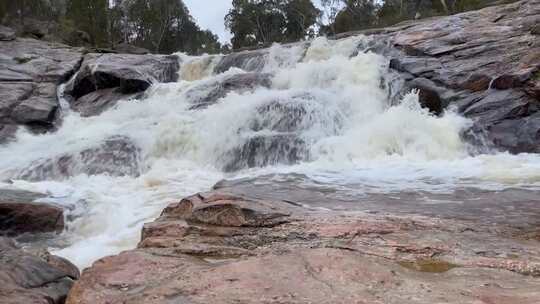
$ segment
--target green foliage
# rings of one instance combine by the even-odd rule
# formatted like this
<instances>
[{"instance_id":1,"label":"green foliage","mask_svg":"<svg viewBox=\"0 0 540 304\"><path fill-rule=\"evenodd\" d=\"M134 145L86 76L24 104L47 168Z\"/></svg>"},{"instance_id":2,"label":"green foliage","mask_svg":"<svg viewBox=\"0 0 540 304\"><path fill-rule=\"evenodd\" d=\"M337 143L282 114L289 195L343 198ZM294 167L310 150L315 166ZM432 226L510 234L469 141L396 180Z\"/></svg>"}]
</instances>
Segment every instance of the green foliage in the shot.
<instances>
[{"instance_id":1,"label":"green foliage","mask_svg":"<svg viewBox=\"0 0 540 304\"><path fill-rule=\"evenodd\" d=\"M235 50L242 47L249 47L259 45L267 45L273 42L287 42L300 40L315 35L313 27L320 15L320 11L315 7L311 0L233 0L233 7L229 12L225 18L226 27L233 33L232 46Z\"/></svg>"},{"instance_id":2,"label":"green foliage","mask_svg":"<svg viewBox=\"0 0 540 304\"><path fill-rule=\"evenodd\" d=\"M92 42L95 46L106 46L109 40L107 28L108 20L108 0L94 0L90 1L84 0L70 0L67 4L66 16L76 24L78 29L86 32L90 35Z\"/></svg>"},{"instance_id":3,"label":"green foliage","mask_svg":"<svg viewBox=\"0 0 540 304\"><path fill-rule=\"evenodd\" d=\"M325 12L327 12L329 21L328 25L322 27L322 34L335 34L348 31L360 30L375 27L388 26L405 20L423 18L432 16L453 14L469 10L478 9L496 3L497 0L386 0L382 1L374 0L321 0Z\"/></svg>"}]
</instances>

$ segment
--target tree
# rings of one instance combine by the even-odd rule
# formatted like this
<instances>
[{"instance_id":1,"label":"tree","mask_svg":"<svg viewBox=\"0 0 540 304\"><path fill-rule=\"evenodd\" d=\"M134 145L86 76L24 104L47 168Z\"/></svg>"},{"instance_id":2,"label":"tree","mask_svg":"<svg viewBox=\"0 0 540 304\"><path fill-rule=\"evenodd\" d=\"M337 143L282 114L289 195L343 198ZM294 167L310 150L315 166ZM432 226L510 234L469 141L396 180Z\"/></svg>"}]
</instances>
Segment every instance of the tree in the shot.
<instances>
[{"instance_id":1,"label":"tree","mask_svg":"<svg viewBox=\"0 0 540 304\"><path fill-rule=\"evenodd\" d=\"M108 0L94 0L90 1L86 0L68 0L66 14L68 19L72 20L73 24L77 25L77 28L86 32L90 35L92 42L95 46L103 46L108 45L109 38L108 33L108 13L109 5Z\"/></svg>"},{"instance_id":2,"label":"tree","mask_svg":"<svg viewBox=\"0 0 540 304\"><path fill-rule=\"evenodd\" d=\"M233 7L225 17L225 23L227 27L233 35L231 42L234 49L259 45L267 45L273 42L286 42L300 40L310 36L314 35L313 27L321 13L313 4L311 0L233 0Z\"/></svg>"}]
</instances>

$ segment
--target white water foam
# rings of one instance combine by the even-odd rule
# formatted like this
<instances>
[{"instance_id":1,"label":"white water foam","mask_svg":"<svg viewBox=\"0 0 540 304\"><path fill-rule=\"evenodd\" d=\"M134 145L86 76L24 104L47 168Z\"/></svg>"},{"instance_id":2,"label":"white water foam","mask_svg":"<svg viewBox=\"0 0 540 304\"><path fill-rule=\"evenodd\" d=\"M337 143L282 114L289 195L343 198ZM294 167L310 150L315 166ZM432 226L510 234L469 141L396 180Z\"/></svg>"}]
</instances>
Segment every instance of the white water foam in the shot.
<instances>
[{"instance_id":1,"label":"white water foam","mask_svg":"<svg viewBox=\"0 0 540 304\"><path fill-rule=\"evenodd\" d=\"M34 135L22 130L17 135L17 140L0 148L0 175L5 181L34 161L74 153L100 145L105 139L118 135L128 137L142 150L142 174L138 177L87 176L80 175L54 181L32 182L14 180L12 187L49 193L53 201L71 209L67 231L54 243L53 252L74 261L79 267L86 267L98 258L135 247L142 225L156 217L166 205L187 195L206 190L222 178L250 177L272 173L304 173L315 181L335 185L358 184L358 191L392 192L405 190L450 191L457 186L470 186L488 189L502 189L506 187L538 188L540 184L540 158L536 155L512 155L501 153L473 156L468 153L467 145L460 139L460 133L470 125L469 121L452 112L437 118L418 106L417 95L411 93L398 105L392 106L380 84L388 68L386 58L370 53L356 52L364 36L335 41L319 38L313 41L307 50L301 45L286 46L274 45L265 56L262 71L273 75L271 87L240 93L230 92L215 104L197 111L188 110L192 105L186 92L203 84L217 83L226 77L247 72L236 67L216 76L213 71L223 56L190 57L182 55L181 81L171 84L156 84L147 93L148 99L122 101L115 107L97 117L84 118L73 112L66 112L62 126L56 133ZM294 136L305 145L300 161L293 165L284 163L227 173L223 173L223 164L234 160L238 148L257 136Z\"/></svg>"}]
</instances>

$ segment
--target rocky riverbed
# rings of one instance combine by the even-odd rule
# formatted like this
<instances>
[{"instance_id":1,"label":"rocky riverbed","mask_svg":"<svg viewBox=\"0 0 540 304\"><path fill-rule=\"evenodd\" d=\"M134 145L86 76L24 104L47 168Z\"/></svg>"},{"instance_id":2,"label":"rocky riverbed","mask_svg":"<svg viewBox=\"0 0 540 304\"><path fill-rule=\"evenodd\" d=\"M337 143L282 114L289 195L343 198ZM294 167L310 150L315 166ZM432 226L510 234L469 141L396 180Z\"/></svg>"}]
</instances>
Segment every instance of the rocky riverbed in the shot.
<instances>
[{"instance_id":1,"label":"rocky riverbed","mask_svg":"<svg viewBox=\"0 0 540 304\"><path fill-rule=\"evenodd\" d=\"M0 26L0 236L0 303L532 303L540 303L540 191L537 156L540 151L540 0L528 0L450 16L401 23L393 27L221 56L203 56L96 53L86 49L19 37L11 29ZM418 103L431 113L408 104L410 89L418 89ZM82 275L74 264L48 251L76 259ZM141 235L136 249L132 231ZM361 98L360 110L351 101ZM101 251L95 256L91 242ZM354 125L364 118L367 124Z\"/></svg>"}]
</instances>

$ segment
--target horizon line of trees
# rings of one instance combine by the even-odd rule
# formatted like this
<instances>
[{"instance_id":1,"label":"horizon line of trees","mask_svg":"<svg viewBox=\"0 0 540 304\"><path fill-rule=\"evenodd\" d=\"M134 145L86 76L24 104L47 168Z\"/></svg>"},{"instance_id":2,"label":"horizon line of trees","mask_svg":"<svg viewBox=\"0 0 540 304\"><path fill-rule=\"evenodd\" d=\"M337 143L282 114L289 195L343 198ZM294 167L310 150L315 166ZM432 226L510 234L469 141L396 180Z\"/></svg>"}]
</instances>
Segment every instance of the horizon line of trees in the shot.
<instances>
[{"instance_id":1,"label":"horizon line of trees","mask_svg":"<svg viewBox=\"0 0 540 304\"><path fill-rule=\"evenodd\" d=\"M210 31L201 29L182 0L0 0L0 23L25 27L36 20L47 23L53 34L72 44L82 43L73 37L83 38L87 44L103 48L115 48L118 44L125 43L150 50L155 53L169 53L180 51L192 54L228 52L231 48L235 50L268 45L275 42L292 42L311 38L321 35L334 35L345 32L392 25L405 20L452 14L479 8L499 2L510 2L514 0L320 0L320 6L315 5L312 0L232 0L232 7L224 19L225 25L232 35L230 44L221 45L217 36ZM44 27L41 23L36 27Z\"/></svg>"}]
</instances>

